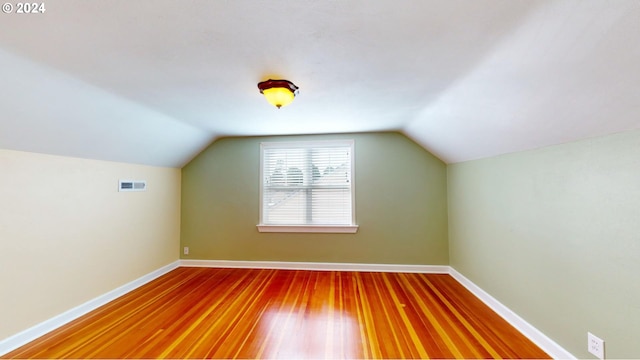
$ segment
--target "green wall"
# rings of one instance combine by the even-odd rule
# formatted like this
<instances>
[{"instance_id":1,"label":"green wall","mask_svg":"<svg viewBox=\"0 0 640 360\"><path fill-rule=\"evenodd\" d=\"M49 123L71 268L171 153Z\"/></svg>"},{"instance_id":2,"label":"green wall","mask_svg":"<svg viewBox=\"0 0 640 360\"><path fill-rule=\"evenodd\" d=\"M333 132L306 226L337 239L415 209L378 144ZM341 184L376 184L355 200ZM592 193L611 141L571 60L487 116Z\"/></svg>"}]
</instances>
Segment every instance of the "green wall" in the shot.
<instances>
[{"instance_id":1,"label":"green wall","mask_svg":"<svg viewBox=\"0 0 640 360\"><path fill-rule=\"evenodd\" d=\"M587 330L604 339L607 358L640 358L640 132L636 131L594 139L475 161L450 165L448 169L450 257L453 267L566 349L579 358L594 358L587 350Z\"/></svg>"},{"instance_id":2,"label":"green wall","mask_svg":"<svg viewBox=\"0 0 640 360\"><path fill-rule=\"evenodd\" d=\"M376 133L372 134L354 134L276 137L224 138L216 141L182 169L181 245L190 247L190 254L181 257L191 259L309 262L329 262L444 265L448 264L446 165L438 159L404 136L397 133ZM258 233L256 226L259 220L259 185L260 143L264 141L313 140L320 139L355 139L355 166L356 218L359 229L356 234L316 234Z\"/></svg>"}]
</instances>

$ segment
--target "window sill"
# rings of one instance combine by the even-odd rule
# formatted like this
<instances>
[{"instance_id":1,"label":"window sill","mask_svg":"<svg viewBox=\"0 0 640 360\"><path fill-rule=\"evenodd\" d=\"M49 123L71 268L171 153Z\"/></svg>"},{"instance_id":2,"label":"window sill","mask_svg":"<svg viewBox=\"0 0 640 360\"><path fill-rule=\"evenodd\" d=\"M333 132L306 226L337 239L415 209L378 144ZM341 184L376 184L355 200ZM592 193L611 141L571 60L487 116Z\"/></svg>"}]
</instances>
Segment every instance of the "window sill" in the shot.
<instances>
[{"instance_id":1,"label":"window sill","mask_svg":"<svg viewBox=\"0 0 640 360\"><path fill-rule=\"evenodd\" d=\"M358 225L257 225L258 231L260 232L283 233L356 233L358 229Z\"/></svg>"}]
</instances>

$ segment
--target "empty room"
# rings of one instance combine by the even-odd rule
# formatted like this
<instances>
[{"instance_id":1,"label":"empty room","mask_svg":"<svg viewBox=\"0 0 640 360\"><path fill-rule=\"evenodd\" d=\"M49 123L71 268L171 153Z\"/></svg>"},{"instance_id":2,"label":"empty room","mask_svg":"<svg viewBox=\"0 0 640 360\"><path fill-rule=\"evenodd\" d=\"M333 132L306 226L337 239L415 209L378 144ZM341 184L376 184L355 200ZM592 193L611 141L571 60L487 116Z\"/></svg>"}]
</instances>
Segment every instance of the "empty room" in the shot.
<instances>
[{"instance_id":1,"label":"empty room","mask_svg":"<svg viewBox=\"0 0 640 360\"><path fill-rule=\"evenodd\" d=\"M601 359L640 358L640 3L636 0L317 0L103 0L47 0L30 3L4 1L0 15L0 358L172 358L382 358L518 358Z\"/></svg>"}]
</instances>

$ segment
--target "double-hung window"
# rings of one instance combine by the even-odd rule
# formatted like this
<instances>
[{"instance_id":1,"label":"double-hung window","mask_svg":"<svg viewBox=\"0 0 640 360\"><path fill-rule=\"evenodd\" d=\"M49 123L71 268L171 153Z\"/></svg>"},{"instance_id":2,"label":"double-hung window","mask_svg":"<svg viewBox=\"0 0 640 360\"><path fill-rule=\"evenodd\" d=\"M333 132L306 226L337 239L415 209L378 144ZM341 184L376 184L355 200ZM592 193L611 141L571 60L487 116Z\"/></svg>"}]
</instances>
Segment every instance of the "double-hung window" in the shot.
<instances>
[{"instance_id":1,"label":"double-hung window","mask_svg":"<svg viewBox=\"0 0 640 360\"><path fill-rule=\"evenodd\" d=\"M354 181L353 177L354 161L354 140L338 140L332 141L286 142L266 142L261 144L261 202L259 232L312 232L353 233L357 231L354 212Z\"/></svg>"}]
</instances>

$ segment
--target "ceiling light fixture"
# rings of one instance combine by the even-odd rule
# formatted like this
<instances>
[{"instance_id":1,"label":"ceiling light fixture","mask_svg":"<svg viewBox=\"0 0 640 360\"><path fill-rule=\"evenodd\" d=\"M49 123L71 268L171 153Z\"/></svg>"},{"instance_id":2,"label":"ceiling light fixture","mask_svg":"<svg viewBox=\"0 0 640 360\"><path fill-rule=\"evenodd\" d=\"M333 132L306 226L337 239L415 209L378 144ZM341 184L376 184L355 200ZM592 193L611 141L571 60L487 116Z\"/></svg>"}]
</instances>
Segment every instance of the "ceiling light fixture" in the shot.
<instances>
[{"instance_id":1,"label":"ceiling light fixture","mask_svg":"<svg viewBox=\"0 0 640 360\"><path fill-rule=\"evenodd\" d=\"M279 109L283 106L290 104L298 93L298 87L288 80L274 80L270 79L265 81L258 83L258 87L261 93L266 97L267 101Z\"/></svg>"}]
</instances>

